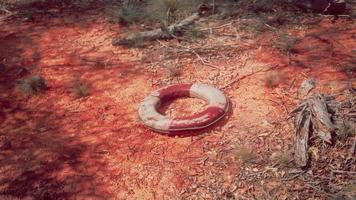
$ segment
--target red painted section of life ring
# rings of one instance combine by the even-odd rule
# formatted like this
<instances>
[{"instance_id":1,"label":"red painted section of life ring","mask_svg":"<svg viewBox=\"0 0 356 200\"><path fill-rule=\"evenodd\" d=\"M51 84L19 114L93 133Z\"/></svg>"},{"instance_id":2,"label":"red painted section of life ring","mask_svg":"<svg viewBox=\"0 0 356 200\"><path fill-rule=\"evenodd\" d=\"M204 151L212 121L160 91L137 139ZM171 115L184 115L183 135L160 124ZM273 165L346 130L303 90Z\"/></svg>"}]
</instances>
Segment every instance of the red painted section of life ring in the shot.
<instances>
[{"instance_id":1,"label":"red painted section of life ring","mask_svg":"<svg viewBox=\"0 0 356 200\"><path fill-rule=\"evenodd\" d=\"M148 95L141 104L139 110L139 116L142 122L151 129L164 133L175 133L185 131L197 130L205 128L217 122L227 113L229 106L229 102L225 95L219 90L211 86L204 84L175 84L157 90ZM178 98L181 97L187 97L200 98L208 102L205 110L187 117L173 118L172 119L159 113L156 108L164 102Z\"/></svg>"},{"instance_id":2,"label":"red painted section of life ring","mask_svg":"<svg viewBox=\"0 0 356 200\"><path fill-rule=\"evenodd\" d=\"M158 90L160 101L162 103L175 99L181 97L189 97L190 95L190 89L192 85L193 84L175 84Z\"/></svg>"},{"instance_id":3,"label":"red painted section of life ring","mask_svg":"<svg viewBox=\"0 0 356 200\"><path fill-rule=\"evenodd\" d=\"M196 127L204 127L208 126L216 121L219 117L224 115L225 111L222 109L218 107L208 107L203 111L190 116L178 118L174 118L171 123L169 128L172 132L172 130L190 129ZM206 117L206 120L202 120L196 121L193 119L198 119ZM186 123L182 123L182 121L184 122Z\"/></svg>"}]
</instances>

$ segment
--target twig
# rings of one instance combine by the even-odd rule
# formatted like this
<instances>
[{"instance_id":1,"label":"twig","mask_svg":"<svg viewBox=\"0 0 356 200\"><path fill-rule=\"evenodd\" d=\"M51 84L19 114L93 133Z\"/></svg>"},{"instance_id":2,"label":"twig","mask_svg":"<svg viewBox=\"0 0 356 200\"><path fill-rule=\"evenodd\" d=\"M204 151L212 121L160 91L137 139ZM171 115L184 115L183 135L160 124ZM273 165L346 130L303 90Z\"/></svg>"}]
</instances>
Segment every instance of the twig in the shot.
<instances>
[{"instance_id":1,"label":"twig","mask_svg":"<svg viewBox=\"0 0 356 200\"><path fill-rule=\"evenodd\" d=\"M313 189L318 192L320 192L330 197L335 198L338 196L333 194L328 193L322 189L318 187L313 185L310 183L306 183L307 186Z\"/></svg>"},{"instance_id":2,"label":"twig","mask_svg":"<svg viewBox=\"0 0 356 200\"><path fill-rule=\"evenodd\" d=\"M12 15L14 13L8 10L3 6L0 6L0 10L7 13Z\"/></svg>"},{"instance_id":3,"label":"twig","mask_svg":"<svg viewBox=\"0 0 356 200\"><path fill-rule=\"evenodd\" d=\"M327 17L335 17L335 15L331 15L320 14L320 16ZM351 16L349 15L336 15L336 16L340 17L344 17L351 18Z\"/></svg>"},{"instance_id":4,"label":"twig","mask_svg":"<svg viewBox=\"0 0 356 200\"><path fill-rule=\"evenodd\" d=\"M206 28L198 29L201 31L205 31L213 29L219 29L227 26L231 26L232 24L232 22L230 22L219 26Z\"/></svg>"},{"instance_id":5,"label":"twig","mask_svg":"<svg viewBox=\"0 0 356 200\"><path fill-rule=\"evenodd\" d=\"M335 174L344 174L355 175L356 173L356 171L351 171L337 170L332 170L332 174L334 175Z\"/></svg>"},{"instance_id":6,"label":"twig","mask_svg":"<svg viewBox=\"0 0 356 200\"><path fill-rule=\"evenodd\" d=\"M274 65L276 66L273 66L265 70L259 70L255 72L250 73L245 75L233 80L225 85L219 88L220 89L225 89L230 86L246 78L254 75L261 72L265 72L269 71L278 66L279 65Z\"/></svg>"},{"instance_id":7,"label":"twig","mask_svg":"<svg viewBox=\"0 0 356 200\"><path fill-rule=\"evenodd\" d=\"M0 17L0 21L2 21L10 17L11 16L15 15L16 13L17 12L12 12L6 9L5 7L1 6L0 5L0 10L8 14L4 15L6 16Z\"/></svg>"},{"instance_id":8,"label":"twig","mask_svg":"<svg viewBox=\"0 0 356 200\"><path fill-rule=\"evenodd\" d=\"M293 176L288 178L282 179L279 180L281 181L289 181L294 179L298 177L304 173L305 172L301 172L301 173L296 174Z\"/></svg>"},{"instance_id":9,"label":"twig","mask_svg":"<svg viewBox=\"0 0 356 200\"><path fill-rule=\"evenodd\" d=\"M264 25L269 28L273 30L277 30L277 28L271 26L265 23Z\"/></svg>"},{"instance_id":10,"label":"twig","mask_svg":"<svg viewBox=\"0 0 356 200\"><path fill-rule=\"evenodd\" d=\"M353 142L349 150L349 154L348 157L351 158L352 158L354 153L355 153L356 145L356 137L355 139L354 137Z\"/></svg>"},{"instance_id":11,"label":"twig","mask_svg":"<svg viewBox=\"0 0 356 200\"><path fill-rule=\"evenodd\" d=\"M12 15L5 15L7 16L0 17L0 21L2 21L11 16Z\"/></svg>"}]
</instances>

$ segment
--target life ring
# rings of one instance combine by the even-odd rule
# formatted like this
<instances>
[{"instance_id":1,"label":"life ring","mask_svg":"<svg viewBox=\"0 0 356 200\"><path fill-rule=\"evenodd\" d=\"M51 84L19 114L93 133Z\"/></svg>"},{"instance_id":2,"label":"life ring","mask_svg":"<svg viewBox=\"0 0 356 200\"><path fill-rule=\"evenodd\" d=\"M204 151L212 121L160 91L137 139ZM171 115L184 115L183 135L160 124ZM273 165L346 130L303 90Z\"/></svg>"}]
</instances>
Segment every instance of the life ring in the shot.
<instances>
[{"instance_id":1,"label":"life ring","mask_svg":"<svg viewBox=\"0 0 356 200\"><path fill-rule=\"evenodd\" d=\"M156 131L163 133L171 133L183 131L196 130L205 128L215 123L225 116L229 108L229 102L226 96L219 90L206 84L175 84L157 90L153 92L143 100L139 107L138 113L141 120L146 126ZM190 97L199 98L205 100L208 104L204 110L191 116L176 118L170 118L159 113L157 109L162 103L180 97Z\"/></svg>"}]
</instances>

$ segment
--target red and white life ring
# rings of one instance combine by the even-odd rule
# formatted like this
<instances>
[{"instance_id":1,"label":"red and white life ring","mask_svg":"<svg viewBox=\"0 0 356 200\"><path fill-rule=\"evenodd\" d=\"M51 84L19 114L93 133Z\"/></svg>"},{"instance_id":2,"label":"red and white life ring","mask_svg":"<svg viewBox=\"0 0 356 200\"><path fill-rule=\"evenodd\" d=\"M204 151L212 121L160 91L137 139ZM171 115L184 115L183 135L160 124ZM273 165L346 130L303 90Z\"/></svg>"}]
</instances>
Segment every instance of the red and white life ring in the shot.
<instances>
[{"instance_id":1,"label":"red and white life ring","mask_svg":"<svg viewBox=\"0 0 356 200\"><path fill-rule=\"evenodd\" d=\"M150 128L159 132L166 133L171 133L181 131L196 130L205 128L215 123L223 117L227 112L229 108L229 102L226 96L219 90L211 86L204 84L175 84L157 90L153 92L143 100L138 110L139 116L143 123ZM157 111L157 107L162 103L180 97L190 97L199 98L205 100L208 104L204 111L186 117L176 118L170 118L161 114Z\"/></svg>"}]
</instances>

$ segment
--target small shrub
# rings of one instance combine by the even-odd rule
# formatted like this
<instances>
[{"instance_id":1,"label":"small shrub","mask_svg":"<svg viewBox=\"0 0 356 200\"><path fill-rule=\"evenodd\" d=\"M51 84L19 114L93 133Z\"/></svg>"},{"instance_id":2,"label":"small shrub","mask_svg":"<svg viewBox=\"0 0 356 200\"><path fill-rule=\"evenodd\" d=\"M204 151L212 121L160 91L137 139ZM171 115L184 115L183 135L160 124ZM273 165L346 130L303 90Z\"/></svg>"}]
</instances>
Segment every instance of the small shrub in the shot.
<instances>
[{"instance_id":1,"label":"small shrub","mask_svg":"<svg viewBox=\"0 0 356 200\"><path fill-rule=\"evenodd\" d=\"M184 36L184 40L189 41L193 41L199 38L204 38L206 36L204 32L200 30L196 27L192 26L188 26L190 27L185 28L182 33Z\"/></svg>"},{"instance_id":2,"label":"small shrub","mask_svg":"<svg viewBox=\"0 0 356 200\"><path fill-rule=\"evenodd\" d=\"M278 14L271 15L266 18L266 23L269 25L275 26L279 26L284 25L287 21L287 17L284 15L280 13L276 13Z\"/></svg>"},{"instance_id":3,"label":"small shrub","mask_svg":"<svg viewBox=\"0 0 356 200\"><path fill-rule=\"evenodd\" d=\"M180 66L176 63L172 64L174 63L167 65L165 67L169 73L169 77L172 78L180 76L182 72Z\"/></svg>"},{"instance_id":4,"label":"small shrub","mask_svg":"<svg viewBox=\"0 0 356 200\"><path fill-rule=\"evenodd\" d=\"M163 22L167 25L168 25L177 21L181 20L197 10L198 5L204 1L200 0L193 1L189 0L148 0L146 9L145 10L147 14L148 19L153 21L162 23Z\"/></svg>"},{"instance_id":5,"label":"small shrub","mask_svg":"<svg viewBox=\"0 0 356 200\"><path fill-rule=\"evenodd\" d=\"M252 23L247 23L241 24L241 30L247 31L248 33L252 35L252 37L256 37L263 32L266 28L263 22L255 21L257 22L250 24Z\"/></svg>"},{"instance_id":6,"label":"small shrub","mask_svg":"<svg viewBox=\"0 0 356 200\"><path fill-rule=\"evenodd\" d=\"M19 81L18 87L20 92L25 95L34 95L38 94L42 92L46 89L46 83L44 78L38 75L33 75L35 76L30 76L24 79Z\"/></svg>"},{"instance_id":7,"label":"small shrub","mask_svg":"<svg viewBox=\"0 0 356 200\"><path fill-rule=\"evenodd\" d=\"M146 13L145 15L145 12L144 7L142 4L141 6L139 2L132 2L128 0L124 0L123 4L118 11L118 12L111 17L111 21L114 22L116 21L122 24L130 24L144 21Z\"/></svg>"},{"instance_id":8,"label":"small shrub","mask_svg":"<svg viewBox=\"0 0 356 200\"><path fill-rule=\"evenodd\" d=\"M292 163L293 157L290 151L287 151L283 152L276 152L272 154L271 159L275 166L278 166L280 168L284 168L288 167Z\"/></svg>"},{"instance_id":9,"label":"small shrub","mask_svg":"<svg viewBox=\"0 0 356 200\"><path fill-rule=\"evenodd\" d=\"M347 75L351 77L355 76L356 74L356 67L352 64L345 64L343 65L342 65L339 67L340 71L344 72ZM355 51L354 53L356 53Z\"/></svg>"},{"instance_id":10,"label":"small shrub","mask_svg":"<svg viewBox=\"0 0 356 200\"><path fill-rule=\"evenodd\" d=\"M298 42L298 39L288 35L280 35L274 45L277 48L282 52L288 55L290 55L290 54L293 50L294 45Z\"/></svg>"},{"instance_id":11,"label":"small shrub","mask_svg":"<svg viewBox=\"0 0 356 200\"><path fill-rule=\"evenodd\" d=\"M242 146L238 146L235 151L235 155L236 159L240 160L243 163L254 163L256 161L257 157L255 153L252 149L252 148L246 145L240 145Z\"/></svg>"},{"instance_id":12,"label":"small shrub","mask_svg":"<svg viewBox=\"0 0 356 200\"><path fill-rule=\"evenodd\" d=\"M337 138L342 141L347 139L348 137L352 137L356 135L355 132L356 131L355 129L349 121L344 120L342 123L343 124L340 124L336 133L337 133Z\"/></svg>"},{"instance_id":13,"label":"small shrub","mask_svg":"<svg viewBox=\"0 0 356 200\"><path fill-rule=\"evenodd\" d=\"M73 92L77 98L81 98L89 95L91 87L91 86L88 82L84 80L79 78L75 78L71 83L71 87Z\"/></svg>"},{"instance_id":14,"label":"small shrub","mask_svg":"<svg viewBox=\"0 0 356 200\"><path fill-rule=\"evenodd\" d=\"M265 78L265 85L270 88L276 87L281 81L281 77L280 74L277 73L277 72L273 72L268 74L267 75Z\"/></svg>"}]
</instances>

